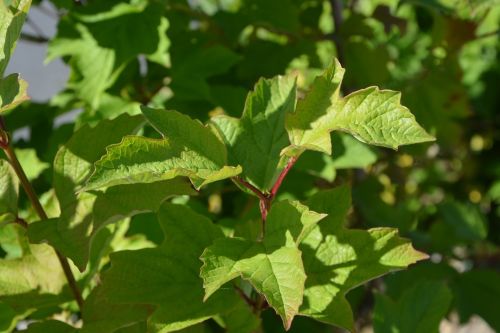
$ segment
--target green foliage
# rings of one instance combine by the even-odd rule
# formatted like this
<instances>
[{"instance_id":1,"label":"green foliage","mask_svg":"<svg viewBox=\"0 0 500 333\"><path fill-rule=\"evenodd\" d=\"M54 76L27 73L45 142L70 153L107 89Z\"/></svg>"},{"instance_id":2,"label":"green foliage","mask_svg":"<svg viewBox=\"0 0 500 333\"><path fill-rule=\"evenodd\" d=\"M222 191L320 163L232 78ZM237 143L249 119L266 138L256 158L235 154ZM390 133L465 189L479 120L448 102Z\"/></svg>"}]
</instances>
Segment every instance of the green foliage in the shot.
<instances>
[{"instance_id":1,"label":"green foliage","mask_svg":"<svg viewBox=\"0 0 500 333\"><path fill-rule=\"evenodd\" d=\"M244 239L232 238L224 238L217 241L205 250L201 258L204 264L201 270L201 276L204 280L205 300L227 282L239 276L249 281L257 291L263 294L268 302L282 318L285 329L290 328L293 318L297 313L302 300L306 276L298 246L311 230L324 216L311 211L299 203L283 201L273 205L267 217L263 240L259 242L252 242Z\"/></svg>"},{"instance_id":2,"label":"green foliage","mask_svg":"<svg viewBox=\"0 0 500 333\"><path fill-rule=\"evenodd\" d=\"M19 104L29 99L27 92L27 82L22 79L16 74L12 74L0 80L0 113L16 107Z\"/></svg>"},{"instance_id":3,"label":"green foliage","mask_svg":"<svg viewBox=\"0 0 500 333\"><path fill-rule=\"evenodd\" d=\"M450 291L443 283L435 282L423 282L413 287L404 293L397 303L383 295L376 295L376 303L374 311L374 326L375 332L391 332L395 333L402 332L439 332L439 324L441 319L446 313L450 305L452 299L452 295Z\"/></svg>"},{"instance_id":4,"label":"green foliage","mask_svg":"<svg viewBox=\"0 0 500 333\"><path fill-rule=\"evenodd\" d=\"M211 123L219 133L228 149L229 161L242 166L242 175L258 188L263 191L269 191L280 171L281 150L289 144L284 126L285 117L294 111L296 96L296 85L293 77L277 77L270 80L260 80L256 85L254 91L247 96L244 110L241 120L226 116L219 116L212 119Z\"/></svg>"},{"instance_id":5,"label":"green foliage","mask_svg":"<svg viewBox=\"0 0 500 333\"><path fill-rule=\"evenodd\" d=\"M26 18L26 16L31 4L31 0L1 0L0 5L0 79L4 73L21 31L21 28ZM11 83L8 88L10 91L16 85Z\"/></svg>"},{"instance_id":6,"label":"green foliage","mask_svg":"<svg viewBox=\"0 0 500 333\"><path fill-rule=\"evenodd\" d=\"M494 223L500 218L500 165L498 159L498 35L500 11L495 1L362 1L317 0L83 1L51 0L58 22L56 35L46 41L32 22L21 32L31 0L1 0L0 5L0 249L0 332L12 332L18 324L28 324L27 332L102 333L228 332L234 333L363 331L402 333L437 332L441 326L464 324L478 316L498 332L498 225ZM62 60L71 71L64 89L45 102L29 102L28 83L17 74L4 74L19 37L47 45L47 61Z\"/></svg>"}]
</instances>

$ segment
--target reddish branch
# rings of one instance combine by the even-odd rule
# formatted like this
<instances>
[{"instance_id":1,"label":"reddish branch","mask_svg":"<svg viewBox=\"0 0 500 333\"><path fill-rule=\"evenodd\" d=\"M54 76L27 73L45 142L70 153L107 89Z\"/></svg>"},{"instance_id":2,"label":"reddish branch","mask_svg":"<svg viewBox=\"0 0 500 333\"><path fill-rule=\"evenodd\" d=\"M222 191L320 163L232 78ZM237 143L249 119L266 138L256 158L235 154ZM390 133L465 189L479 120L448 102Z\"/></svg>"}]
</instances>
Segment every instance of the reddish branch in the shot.
<instances>
[{"instance_id":1,"label":"reddish branch","mask_svg":"<svg viewBox=\"0 0 500 333\"><path fill-rule=\"evenodd\" d=\"M284 169L283 169L271 190L271 200L274 198L278 191L284 179L290 170L296 162L298 158L296 157L291 157L288 162Z\"/></svg>"},{"instance_id":2,"label":"reddish branch","mask_svg":"<svg viewBox=\"0 0 500 333\"><path fill-rule=\"evenodd\" d=\"M264 193L248 182L244 180L240 177L235 177L234 180L251 191L258 197L260 201L259 205L262 219L263 223L265 223L270 208L273 200L282 184L282 183L286 176L297 160L297 157L291 157L285 167L281 172L271 190L270 193Z\"/></svg>"},{"instance_id":3,"label":"reddish branch","mask_svg":"<svg viewBox=\"0 0 500 333\"><path fill-rule=\"evenodd\" d=\"M243 299L249 305L253 308L256 308L257 305L255 301L250 298L239 286L235 285L234 286L235 289L238 293Z\"/></svg>"}]
</instances>

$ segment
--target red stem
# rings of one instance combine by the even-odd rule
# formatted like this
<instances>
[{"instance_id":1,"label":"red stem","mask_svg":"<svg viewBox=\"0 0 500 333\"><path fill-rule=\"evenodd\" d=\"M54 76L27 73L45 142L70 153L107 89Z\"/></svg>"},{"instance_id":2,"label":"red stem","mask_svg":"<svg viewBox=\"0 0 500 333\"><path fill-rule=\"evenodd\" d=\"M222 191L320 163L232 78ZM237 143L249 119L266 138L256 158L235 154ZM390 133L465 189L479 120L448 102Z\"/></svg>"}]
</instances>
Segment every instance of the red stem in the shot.
<instances>
[{"instance_id":1,"label":"red stem","mask_svg":"<svg viewBox=\"0 0 500 333\"><path fill-rule=\"evenodd\" d=\"M283 181L287 174L296 162L298 158L299 157L291 157L288 162L284 169L283 169L271 190L270 198L273 199L277 193Z\"/></svg>"},{"instance_id":2,"label":"red stem","mask_svg":"<svg viewBox=\"0 0 500 333\"><path fill-rule=\"evenodd\" d=\"M250 190L259 197L260 200L263 200L267 198L265 194L263 193L258 189L254 186L248 182L244 180L240 177L234 177L235 181L236 181L243 186L249 189Z\"/></svg>"},{"instance_id":3,"label":"red stem","mask_svg":"<svg viewBox=\"0 0 500 333\"><path fill-rule=\"evenodd\" d=\"M262 220L262 234L261 236L263 239L265 227L265 222L273 200L277 193L283 181L290 170L297 161L298 157L291 157L285 167L281 172L271 190L269 194L264 193L248 182L239 177L232 178L241 185L247 188L253 192L260 199L259 206L261 214Z\"/></svg>"}]
</instances>

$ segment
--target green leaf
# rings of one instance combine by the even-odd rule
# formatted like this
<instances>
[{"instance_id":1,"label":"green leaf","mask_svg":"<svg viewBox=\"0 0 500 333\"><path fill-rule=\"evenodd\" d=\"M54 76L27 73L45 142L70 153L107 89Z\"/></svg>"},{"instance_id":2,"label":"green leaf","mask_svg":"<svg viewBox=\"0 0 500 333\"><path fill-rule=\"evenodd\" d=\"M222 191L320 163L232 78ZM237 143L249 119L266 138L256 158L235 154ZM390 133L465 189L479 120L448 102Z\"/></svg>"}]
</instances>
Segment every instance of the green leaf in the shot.
<instances>
[{"instance_id":1,"label":"green leaf","mask_svg":"<svg viewBox=\"0 0 500 333\"><path fill-rule=\"evenodd\" d=\"M55 218L30 224L28 234L32 242L38 242L47 241L66 256L72 259L79 269L84 270L88 257L88 247L93 230L92 225L92 210L96 195L88 193L75 194L92 170L92 163L98 159L104 152L106 146L119 141L123 135L132 133L138 130L143 124L142 117L123 115L113 120L102 121L95 127L84 126L78 130L66 144L58 151L54 163L54 187L61 210L61 216Z\"/></svg>"},{"instance_id":2,"label":"green leaf","mask_svg":"<svg viewBox=\"0 0 500 333\"><path fill-rule=\"evenodd\" d=\"M428 281L424 281L407 290L396 303L386 296L378 293L375 298L375 305L373 317L375 333L437 333L442 319L446 314L452 300L452 293L442 282Z\"/></svg>"},{"instance_id":3,"label":"green leaf","mask_svg":"<svg viewBox=\"0 0 500 333\"><path fill-rule=\"evenodd\" d=\"M323 74L315 79L309 91L303 99L298 101L295 113L289 115L286 120L286 126L292 146L287 148L284 152L295 155L307 149L315 150L331 154L330 129L324 125L324 120L329 112L339 99L340 87L345 70L341 66L337 59L325 70Z\"/></svg>"},{"instance_id":4,"label":"green leaf","mask_svg":"<svg viewBox=\"0 0 500 333\"><path fill-rule=\"evenodd\" d=\"M231 67L240 60L240 56L230 49L219 45L215 45L212 47L202 47L188 53L172 67L172 82L171 87L173 90L176 98L188 100L199 99L205 100L210 98L211 85L206 80L213 76L225 73Z\"/></svg>"},{"instance_id":5,"label":"green leaf","mask_svg":"<svg viewBox=\"0 0 500 333\"><path fill-rule=\"evenodd\" d=\"M0 159L0 223L5 222L11 222L17 217L18 207L18 200L19 182L17 176L15 172L11 166L6 160Z\"/></svg>"},{"instance_id":6,"label":"green leaf","mask_svg":"<svg viewBox=\"0 0 500 333\"><path fill-rule=\"evenodd\" d=\"M300 170L312 175L328 180L329 182L333 182L336 176L337 169L365 168L376 162L377 156L373 148L357 140L348 134L340 133L332 133L331 137L333 148L333 155L328 155L314 151L307 151L303 153L294 166L294 170Z\"/></svg>"},{"instance_id":7,"label":"green leaf","mask_svg":"<svg viewBox=\"0 0 500 333\"><path fill-rule=\"evenodd\" d=\"M479 241L485 239L488 233L488 227L487 222L483 215L479 210L479 208L470 204L466 204L454 201L444 201L439 207L439 211L443 219L447 226L447 233L449 238L450 233L459 239L459 240L468 242Z\"/></svg>"},{"instance_id":8,"label":"green leaf","mask_svg":"<svg viewBox=\"0 0 500 333\"><path fill-rule=\"evenodd\" d=\"M417 123L414 117L407 108L400 104L401 93L388 90L381 90L376 87L371 87L357 91L343 98L339 97L339 89L344 70L336 60L326 70L322 76L317 77L305 98L298 103L296 112L288 117L286 124L292 146L285 148L284 153L291 155L297 155L305 150L309 149L331 154L330 132L337 130L349 133L362 142L396 149L401 145L431 141L435 139L428 134Z\"/></svg>"},{"instance_id":9,"label":"green leaf","mask_svg":"<svg viewBox=\"0 0 500 333\"><path fill-rule=\"evenodd\" d=\"M0 332L4 333L8 333L13 331L16 325L17 320L22 318L8 305L1 302L0 303Z\"/></svg>"},{"instance_id":10,"label":"green leaf","mask_svg":"<svg viewBox=\"0 0 500 333\"><path fill-rule=\"evenodd\" d=\"M43 333L47 332L56 333L77 333L79 330L61 321L55 320L46 320L48 321L38 322L29 325L25 333Z\"/></svg>"},{"instance_id":11,"label":"green leaf","mask_svg":"<svg viewBox=\"0 0 500 333\"><path fill-rule=\"evenodd\" d=\"M253 91L248 94L242 117L239 119L223 116L212 118L211 123L217 130L228 148L229 164L240 164L243 169L242 176L262 191L269 191L280 171L280 151L290 144L288 139L284 124L286 115L294 111L296 95L296 87L295 78L287 76L285 77L278 77L268 80L261 79L256 85Z\"/></svg>"},{"instance_id":12,"label":"green leaf","mask_svg":"<svg viewBox=\"0 0 500 333\"><path fill-rule=\"evenodd\" d=\"M376 177L370 176L365 179L353 188L353 195L355 207L366 222L368 226L375 226L392 227L397 228L402 231L407 231L413 229L416 218L415 212L409 209L405 202L399 200L394 204L389 204L382 200L381 196L385 189L384 187Z\"/></svg>"},{"instance_id":13,"label":"green leaf","mask_svg":"<svg viewBox=\"0 0 500 333\"><path fill-rule=\"evenodd\" d=\"M15 0L6 2L2 1L0 3L0 80L3 75L9 61L11 55L14 50L17 40L19 36L28 11L31 4L31 0Z\"/></svg>"},{"instance_id":14,"label":"green leaf","mask_svg":"<svg viewBox=\"0 0 500 333\"><path fill-rule=\"evenodd\" d=\"M190 178L194 186L198 189L206 184L238 175L241 171L241 167L227 166L227 152L223 144L209 129L199 122L175 111L155 110L143 106L142 110L149 122L165 137L159 140L133 136L125 137L120 144L109 146L106 153L95 165L96 169L90 178L85 188L86 191L107 186L138 183L150 183L162 180L171 179L178 176L186 176Z\"/></svg>"},{"instance_id":15,"label":"green leaf","mask_svg":"<svg viewBox=\"0 0 500 333\"><path fill-rule=\"evenodd\" d=\"M205 300L226 283L239 276L249 281L257 291L265 296L269 305L273 307L282 318L284 327L288 329L302 302L305 278L306 278L298 245L325 215L316 213L297 202L282 201L273 205L269 213L266 221L264 238L262 242L254 242L240 238L223 238L218 240L204 251L201 258L204 263L200 274L204 281Z\"/></svg>"},{"instance_id":16,"label":"green leaf","mask_svg":"<svg viewBox=\"0 0 500 333\"><path fill-rule=\"evenodd\" d=\"M97 15L93 13L89 15L75 11L75 17L68 15L61 19L58 28L58 34L49 44L47 60L51 60L58 57L70 56L70 64L72 72L68 85L74 92L76 96L95 108L99 107L103 93L115 83L118 77L129 62L140 54L151 55L156 55L155 59L166 62L165 54L160 56L155 53L166 51L166 34L167 22L162 16L163 9L154 3L148 6L142 0L133 4L118 3Z\"/></svg>"},{"instance_id":17,"label":"green leaf","mask_svg":"<svg viewBox=\"0 0 500 333\"><path fill-rule=\"evenodd\" d=\"M45 61L50 61L58 57L71 56L71 66L78 74L71 76L67 86L74 90L76 96L94 107L99 105L101 96L114 82L122 67L115 68L115 60L116 56L113 50L101 47L91 34L85 25L78 23L73 25L65 19L61 19L58 28L59 33L57 37L51 40L48 47L47 60Z\"/></svg>"},{"instance_id":18,"label":"green leaf","mask_svg":"<svg viewBox=\"0 0 500 333\"><path fill-rule=\"evenodd\" d=\"M205 217L184 206L166 203L159 209L158 218L166 238L164 243L157 248L116 252L111 255L111 268L103 276L103 293L109 301L114 303L143 304L152 304L156 306L156 310L148 320L148 325L152 331L170 332L181 329L203 321L217 315L231 311L240 301L235 292L230 289L222 290L215 294L207 302L203 302L203 292L202 281L199 277L201 262L198 258L206 247L212 244L214 240L223 237L222 231Z\"/></svg>"},{"instance_id":19,"label":"green leaf","mask_svg":"<svg viewBox=\"0 0 500 333\"><path fill-rule=\"evenodd\" d=\"M177 195L196 195L197 193L186 179L176 178L171 180L157 182L149 184L140 184L120 185L107 189L103 194L98 194L93 207L94 224L94 228L98 229L106 224L134 215L145 212L156 212L160 207L162 202L167 198Z\"/></svg>"},{"instance_id":20,"label":"green leaf","mask_svg":"<svg viewBox=\"0 0 500 333\"><path fill-rule=\"evenodd\" d=\"M145 321L153 310L151 306L144 305L116 304L110 303L105 296L101 287L97 287L86 299L82 312L83 326L79 332L83 333L106 332L111 333L116 331L121 328L130 326L136 323Z\"/></svg>"},{"instance_id":21,"label":"green leaf","mask_svg":"<svg viewBox=\"0 0 500 333\"><path fill-rule=\"evenodd\" d=\"M1 113L14 108L21 103L27 100L29 100L29 96L27 94L27 89L28 85L26 81L21 78L18 74L11 74L4 78L0 78L0 113Z\"/></svg>"},{"instance_id":22,"label":"green leaf","mask_svg":"<svg viewBox=\"0 0 500 333\"><path fill-rule=\"evenodd\" d=\"M424 129L418 125L414 117L407 108L400 104L401 93L388 90L380 90L376 87L370 87L355 92L342 99L329 113L326 120L327 126L332 130L338 130L348 132L361 141L370 144L387 147L395 149L402 145L424 142L433 141L433 137L426 133Z\"/></svg>"},{"instance_id":23,"label":"green leaf","mask_svg":"<svg viewBox=\"0 0 500 333\"><path fill-rule=\"evenodd\" d=\"M239 304L235 306L232 310L224 314L221 318L222 323L227 333L252 333L258 331L261 321L257 314L253 312L253 309L248 306L241 298Z\"/></svg>"},{"instance_id":24,"label":"green leaf","mask_svg":"<svg viewBox=\"0 0 500 333\"><path fill-rule=\"evenodd\" d=\"M20 163L23 167L25 171L27 178L31 181L37 178L45 169L49 168L49 164L40 160L37 155L36 151L33 149L16 149L15 152L18 158Z\"/></svg>"},{"instance_id":25,"label":"green leaf","mask_svg":"<svg viewBox=\"0 0 500 333\"><path fill-rule=\"evenodd\" d=\"M403 269L419 260L427 258L425 254L415 250L407 240L398 237L396 229L386 228L378 228L367 230L349 230L344 228L345 217L350 208L350 191L348 187L340 187L332 190L319 192L308 201L308 205L312 210L328 214L324 221L313 229L302 243L300 247L303 254L304 267L307 277L304 294L304 301L300 309L300 314L353 331L354 324L352 310L344 296L348 291L370 280L392 271Z\"/></svg>"},{"instance_id":26,"label":"green leaf","mask_svg":"<svg viewBox=\"0 0 500 333\"><path fill-rule=\"evenodd\" d=\"M66 280L56 255L53 249L47 245L31 245L23 257L9 260L5 259L0 259L0 296L3 302L9 305L18 312L22 312L31 309L38 309L44 306L58 304L62 299L58 296L62 291L65 284Z\"/></svg>"},{"instance_id":27,"label":"green leaf","mask_svg":"<svg viewBox=\"0 0 500 333\"><path fill-rule=\"evenodd\" d=\"M498 316L497 305L500 294L500 287L498 283L500 276L498 271L482 269L475 269L459 275L452 283L452 287L454 294L457 308L462 322L466 322L473 314L478 314L496 331L500 331L500 317Z\"/></svg>"},{"instance_id":28,"label":"green leaf","mask_svg":"<svg viewBox=\"0 0 500 333\"><path fill-rule=\"evenodd\" d=\"M340 135L335 135L332 137L333 151L333 156L332 165L337 169L365 168L375 163L377 159L377 155L372 148L348 135L341 133L337 133Z\"/></svg>"}]
</instances>

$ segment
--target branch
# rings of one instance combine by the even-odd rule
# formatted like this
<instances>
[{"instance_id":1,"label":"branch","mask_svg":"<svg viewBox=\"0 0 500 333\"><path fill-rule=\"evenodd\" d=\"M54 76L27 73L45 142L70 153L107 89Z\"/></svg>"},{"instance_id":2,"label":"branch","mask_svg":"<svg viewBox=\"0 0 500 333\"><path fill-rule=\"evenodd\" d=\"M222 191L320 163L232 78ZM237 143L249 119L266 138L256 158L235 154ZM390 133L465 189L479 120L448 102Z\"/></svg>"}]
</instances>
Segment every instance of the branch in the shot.
<instances>
[{"instance_id":1,"label":"branch","mask_svg":"<svg viewBox=\"0 0 500 333\"><path fill-rule=\"evenodd\" d=\"M247 304L249 305L255 310L257 305L255 301L254 301L248 296L245 293L240 287L234 284L233 283L234 288Z\"/></svg>"},{"instance_id":2,"label":"branch","mask_svg":"<svg viewBox=\"0 0 500 333\"><path fill-rule=\"evenodd\" d=\"M266 195L254 186L248 182L244 180L240 177L233 177L234 180L244 187L248 188L250 190L259 197L260 200L264 200L267 199Z\"/></svg>"},{"instance_id":3,"label":"branch","mask_svg":"<svg viewBox=\"0 0 500 333\"><path fill-rule=\"evenodd\" d=\"M259 205L261 215L262 219L262 229L261 238L265 237L264 236L265 228L265 222L273 200L277 193L283 181L288 173L295 163L299 157L291 157L285 167L281 172L271 190L269 194L264 193L248 182L244 180L240 177L233 177L234 180L251 191L258 196L260 200Z\"/></svg>"},{"instance_id":4,"label":"branch","mask_svg":"<svg viewBox=\"0 0 500 333\"><path fill-rule=\"evenodd\" d=\"M48 217L41 204L19 161L9 142L9 138L6 132L6 127L3 119L0 115L0 146L4 151L7 156L21 183L24 190L37 214L41 220L47 220ZM82 296L70 267L68 260L56 249L54 249L62 268L74 297L81 311L83 305L83 300ZM20 220L15 222L20 223Z\"/></svg>"},{"instance_id":5,"label":"branch","mask_svg":"<svg viewBox=\"0 0 500 333\"><path fill-rule=\"evenodd\" d=\"M345 65L344 60L344 54L343 45L342 41L340 37L340 30L343 23L343 18L342 14L343 8L342 0L330 0L330 2L332 13L335 32L334 33L337 38L333 38L334 43L337 51L337 57L339 61L342 65Z\"/></svg>"},{"instance_id":6,"label":"branch","mask_svg":"<svg viewBox=\"0 0 500 333\"><path fill-rule=\"evenodd\" d=\"M474 38L475 40L489 37L496 36L500 36L500 29L498 30L492 31L484 33L479 35Z\"/></svg>"},{"instance_id":7,"label":"branch","mask_svg":"<svg viewBox=\"0 0 500 333\"><path fill-rule=\"evenodd\" d=\"M39 43L45 43L49 42L49 39L45 37L32 35L27 33L23 33L23 31L20 36L21 39L28 42Z\"/></svg>"},{"instance_id":8,"label":"branch","mask_svg":"<svg viewBox=\"0 0 500 333\"><path fill-rule=\"evenodd\" d=\"M26 229L28 228L28 223L23 219L19 217L16 217L15 221L14 219L14 223L15 223L21 226Z\"/></svg>"}]
</instances>

